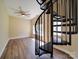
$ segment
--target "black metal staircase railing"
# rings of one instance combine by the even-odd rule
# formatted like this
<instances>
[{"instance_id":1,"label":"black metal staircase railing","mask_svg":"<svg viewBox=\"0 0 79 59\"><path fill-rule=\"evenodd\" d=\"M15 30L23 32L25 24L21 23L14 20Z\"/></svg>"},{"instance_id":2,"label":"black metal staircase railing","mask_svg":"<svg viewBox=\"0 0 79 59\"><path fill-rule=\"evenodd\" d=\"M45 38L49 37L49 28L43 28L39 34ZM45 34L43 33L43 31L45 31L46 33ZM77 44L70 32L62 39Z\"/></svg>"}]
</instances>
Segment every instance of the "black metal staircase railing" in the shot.
<instances>
[{"instance_id":1,"label":"black metal staircase railing","mask_svg":"<svg viewBox=\"0 0 79 59\"><path fill-rule=\"evenodd\" d=\"M38 18L35 24L35 38L36 40L35 40L35 50L37 55L41 55L48 52L51 53L51 51L48 50L52 50L49 48L49 46L52 46L52 42L51 41L50 35L52 34L49 31L51 31L51 26L50 25L52 24L50 22L52 21L50 20L51 14L46 14L46 13L48 9L44 10L41 15ZM50 45L48 44L48 46L42 46L45 45L47 43L51 42L51 44ZM45 51L41 51L41 50L45 50ZM40 50L40 49L42 49ZM47 51L45 52L45 51ZM50 8L50 7L49 7ZM46 50L47 49L47 50Z\"/></svg>"},{"instance_id":2,"label":"black metal staircase railing","mask_svg":"<svg viewBox=\"0 0 79 59\"><path fill-rule=\"evenodd\" d=\"M40 5L41 9L44 10L41 14L36 21L35 26L35 54L41 56L42 54L49 53L50 53L52 58L53 55L53 45L71 45L72 36L73 34L77 34L78 30L76 29L78 29L77 22L77 11L76 13L77 9L77 0L37 0L37 1Z\"/></svg>"}]
</instances>

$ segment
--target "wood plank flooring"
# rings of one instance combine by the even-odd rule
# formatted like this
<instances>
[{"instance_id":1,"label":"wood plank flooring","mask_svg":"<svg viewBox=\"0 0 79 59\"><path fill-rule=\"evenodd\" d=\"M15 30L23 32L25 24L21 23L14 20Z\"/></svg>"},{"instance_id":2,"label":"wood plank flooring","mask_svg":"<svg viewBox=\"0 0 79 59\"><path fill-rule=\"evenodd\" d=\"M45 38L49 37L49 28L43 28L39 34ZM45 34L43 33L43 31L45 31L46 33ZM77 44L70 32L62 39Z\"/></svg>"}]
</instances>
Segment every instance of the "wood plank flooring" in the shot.
<instances>
[{"instance_id":1,"label":"wood plank flooring","mask_svg":"<svg viewBox=\"0 0 79 59\"><path fill-rule=\"evenodd\" d=\"M35 47L35 43L34 39L30 38L22 38L20 39L14 39L9 41L5 49L5 52L4 50L2 57L1 55L1 59L51 59L49 54L45 54L40 57L36 56L35 55L35 50L34 52ZM54 50L54 59L72 59L70 56L56 49L52 49Z\"/></svg>"}]
</instances>

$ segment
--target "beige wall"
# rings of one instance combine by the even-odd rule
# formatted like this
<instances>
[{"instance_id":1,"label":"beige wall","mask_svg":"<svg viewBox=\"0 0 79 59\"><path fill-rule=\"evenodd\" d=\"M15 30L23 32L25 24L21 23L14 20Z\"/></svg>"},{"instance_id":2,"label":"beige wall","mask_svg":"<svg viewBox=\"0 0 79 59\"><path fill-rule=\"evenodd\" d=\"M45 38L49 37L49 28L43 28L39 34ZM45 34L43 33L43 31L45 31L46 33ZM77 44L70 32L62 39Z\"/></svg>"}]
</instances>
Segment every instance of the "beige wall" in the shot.
<instances>
[{"instance_id":1,"label":"beige wall","mask_svg":"<svg viewBox=\"0 0 79 59\"><path fill-rule=\"evenodd\" d=\"M31 33L31 21L29 21L29 20L16 17L10 16L9 19L9 23L10 21L9 26L9 37L11 38L24 37L30 37Z\"/></svg>"},{"instance_id":2,"label":"beige wall","mask_svg":"<svg viewBox=\"0 0 79 59\"><path fill-rule=\"evenodd\" d=\"M8 25L9 23L8 24L9 20L8 16L6 10L6 9L3 2L5 1L1 0L0 1L0 57L8 41Z\"/></svg>"}]
</instances>

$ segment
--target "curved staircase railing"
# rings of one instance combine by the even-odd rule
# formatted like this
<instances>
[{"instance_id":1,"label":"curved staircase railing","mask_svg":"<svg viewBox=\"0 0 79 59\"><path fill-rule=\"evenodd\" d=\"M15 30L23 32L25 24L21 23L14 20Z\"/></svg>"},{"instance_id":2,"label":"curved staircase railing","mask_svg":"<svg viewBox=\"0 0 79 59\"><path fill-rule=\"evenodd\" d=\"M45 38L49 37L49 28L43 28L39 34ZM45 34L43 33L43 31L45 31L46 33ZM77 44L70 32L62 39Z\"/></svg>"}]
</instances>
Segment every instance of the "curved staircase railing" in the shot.
<instances>
[{"instance_id":1,"label":"curved staircase railing","mask_svg":"<svg viewBox=\"0 0 79 59\"><path fill-rule=\"evenodd\" d=\"M38 0L37 1L40 5L41 9L44 10L40 15L36 21L35 24L35 54L40 56L44 54L49 53L51 54L51 57L53 57L53 45L71 45L72 36L73 34L77 34L78 30L76 29L78 29L77 20L77 11L76 13L77 9L76 10L77 6L77 0L40 0L40 1Z\"/></svg>"}]
</instances>

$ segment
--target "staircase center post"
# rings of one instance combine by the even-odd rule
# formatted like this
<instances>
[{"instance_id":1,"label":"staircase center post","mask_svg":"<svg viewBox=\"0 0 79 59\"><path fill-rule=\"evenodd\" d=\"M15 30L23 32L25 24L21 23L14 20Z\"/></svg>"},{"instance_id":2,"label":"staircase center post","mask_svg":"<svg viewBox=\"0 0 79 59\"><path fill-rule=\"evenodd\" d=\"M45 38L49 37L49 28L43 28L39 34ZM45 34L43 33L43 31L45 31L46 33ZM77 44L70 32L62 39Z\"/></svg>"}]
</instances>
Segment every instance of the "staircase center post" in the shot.
<instances>
[{"instance_id":1,"label":"staircase center post","mask_svg":"<svg viewBox=\"0 0 79 59\"><path fill-rule=\"evenodd\" d=\"M51 25L50 23L51 29L50 28L51 32L51 56L53 59L53 5L52 0L50 0L50 5L51 3L50 10L51 14L50 12L51 16Z\"/></svg>"}]
</instances>

